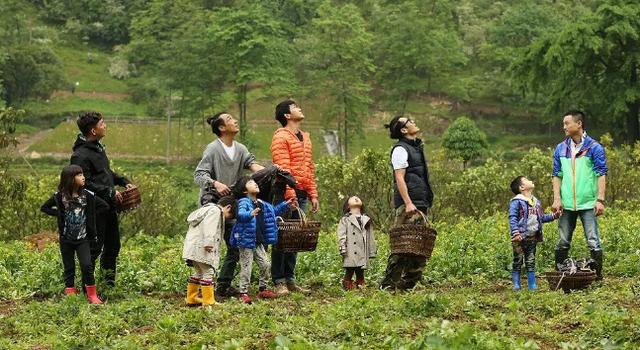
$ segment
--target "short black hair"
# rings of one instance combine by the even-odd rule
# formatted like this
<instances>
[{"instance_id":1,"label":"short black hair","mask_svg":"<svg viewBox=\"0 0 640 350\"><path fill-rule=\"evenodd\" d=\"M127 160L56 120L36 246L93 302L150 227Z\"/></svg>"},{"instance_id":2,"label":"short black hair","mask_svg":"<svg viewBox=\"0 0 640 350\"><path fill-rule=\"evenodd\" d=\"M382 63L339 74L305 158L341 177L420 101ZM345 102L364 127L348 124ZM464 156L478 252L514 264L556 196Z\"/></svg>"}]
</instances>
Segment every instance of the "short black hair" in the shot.
<instances>
[{"instance_id":1,"label":"short black hair","mask_svg":"<svg viewBox=\"0 0 640 350\"><path fill-rule=\"evenodd\" d=\"M249 176L243 176L239 179L238 179L232 187L232 191L234 196L238 199L242 198L246 196L245 192L247 191L246 186L249 181L254 180Z\"/></svg>"},{"instance_id":2,"label":"short black hair","mask_svg":"<svg viewBox=\"0 0 640 350\"><path fill-rule=\"evenodd\" d=\"M225 125L225 121L221 116L225 114L229 114L225 111L224 111L214 114L214 115L207 118L206 121L211 127L212 128L212 132L219 137L221 136L220 126L221 126Z\"/></svg>"},{"instance_id":3,"label":"short black hair","mask_svg":"<svg viewBox=\"0 0 640 350\"><path fill-rule=\"evenodd\" d=\"M399 139L403 137L401 130L401 123L398 121L405 116L401 115L398 115L398 116L393 117L389 123L384 125L384 127L390 130L390 138L393 139Z\"/></svg>"},{"instance_id":4,"label":"short black hair","mask_svg":"<svg viewBox=\"0 0 640 350\"><path fill-rule=\"evenodd\" d=\"M67 197L71 197L72 193L75 188L75 176L84 172L81 167L75 164L71 164L64 167L61 172L60 177L60 181L58 187L58 191Z\"/></svg>"},{"instance_id":5,"label":"short black hair","mask_svg":"<svg viewBox=\"0 0 640 350\"><path fill-rule=\"evenodd\" d=\"M522 184L522 179L526 177L524 176L518 176L511 182L510 187L512 192L517 195L521 193L520 188L520 187Z\"/></svg>"},{"instance_id":6,"label":"short black hair","mask_svg":"<svg viewBox=\"0 0 640 350\"><path fill-rule=\"evenodd\" d=\"M91 129L95 128L99 121L103 119L102 113L91 111L79 115L77 121L77 125L80 131L83 135L88 136Z\"/></svg>"},{"instance_id":7,"label":"short black hair","mask_svg":"<svg viewBox=\"0 0 640 350\"><path fill-rule=\"evenodd\" d=\"M585 130L586 128L586 115L583 111L579 110L571 110L564 113L563 118L567 116L572 116L572 117L575 123L576 122L580 121L582 126L582 129Z\"/></svg>"},{"instance_id":8,"label":"short black hair","mask_svg":"<svg viewBox=\"0 0 640 350\"><path fill-rule=\"evenodd\" d=\"M350 195L346 197L346 198L343 205L343 215L348 215L350 212L350 210L348 202L351 197L355 196L356 195ZM364 203L363 201L361 208L361 214L366 214L366 208ZM368 221L365 227L366 228L367 228L371 225L373 220L370 217L369 223ZM361 197L357 196L356 197L360 198Z\"/></svg>"},{"instance_id":9,"label":"short black hair","mask_svg":"<svg viewBox=\"0 0 640 350\"><path fill-rule=\"evenodd\" d=\"M231 213L233 213L233 217L237 216L236 215L237 207L237 202L234 196L229 195L227 196L222 197L218 200L217 204L223 207L230 205L231 207Z\"/></svg>"},{"instance_id":10,"label":"short black hair","mask_svg":"<svg viewBox=\"0 0 640 350\"><path fill-rule=\"evenodd\" d=\"M290 108L291 105L295 105L297 104L294 100L288 99L283 101L278 104L277 105L275 109L275 119L280 122L280 124L284 127L287 125L288 121L285 115L285 114L289 114L291 113Z\"/></svg>"}]
</instances>

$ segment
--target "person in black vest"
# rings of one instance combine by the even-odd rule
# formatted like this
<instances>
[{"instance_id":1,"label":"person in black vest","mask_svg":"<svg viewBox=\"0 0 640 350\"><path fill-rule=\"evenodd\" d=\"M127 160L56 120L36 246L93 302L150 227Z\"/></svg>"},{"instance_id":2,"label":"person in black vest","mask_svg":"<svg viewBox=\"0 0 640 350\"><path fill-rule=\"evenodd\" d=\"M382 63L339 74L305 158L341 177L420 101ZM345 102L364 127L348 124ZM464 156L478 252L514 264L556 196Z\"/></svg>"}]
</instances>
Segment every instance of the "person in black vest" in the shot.
<instances>
[{"instance_id":1,"label":"person in black vest","mask_svg":"<svg viewBox=\"0 0 640 350\"><path fill-rule=\"evenodd\" d=\"M106 134L106 124L101 114L97 112L88 112L78 116L77 123L80 132L74 145L70 163L78 165L82 168L86 181L85 187L107 202L110 206L109 210L96 217L97 241L92 247L91 256L94 263L102 253L100 264L103 271L107 284L112 286L115 284L116 264L120 249L120 235L118 217L115 208L116 198L121 198L121 193L115 190L116 185L128 188L133 186L128 179L119 175L111 170L109 160L106 154L105 147L100 141Z\"/></svg>"},{"instance_id":2,"label":"person in black vest","mask_svg":"<svg viewBox=\"0 0 640 350\"><path fill-rule=\"evenodd\" d=\"M394 205L396 209L395 218L395 225L411 222L418 223L425 220L427 213L433 202L433 194L430 184L427 164L424 154L424 145L418 137L420 130L412 119L402 116L396 116L385 127L390 129L390 138L399 140L393 147L391 153L391 160L394 176ZM390 254L385 276L381 283L381 290L405 290L413 288L422 278L422 273L426 264L426 257L406 254Z\"/></svg>"}]
</instances>

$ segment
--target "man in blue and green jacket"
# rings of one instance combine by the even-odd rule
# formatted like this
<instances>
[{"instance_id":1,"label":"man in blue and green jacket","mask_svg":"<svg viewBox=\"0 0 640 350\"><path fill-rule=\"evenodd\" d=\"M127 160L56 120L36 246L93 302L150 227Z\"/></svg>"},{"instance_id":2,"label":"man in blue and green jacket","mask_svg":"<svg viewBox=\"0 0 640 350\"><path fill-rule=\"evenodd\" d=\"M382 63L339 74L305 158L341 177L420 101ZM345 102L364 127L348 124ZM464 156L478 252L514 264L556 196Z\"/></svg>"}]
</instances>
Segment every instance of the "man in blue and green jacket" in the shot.
<instances>
[{"instance_id":1,"label":"man in blue and green jacket","mask_svg":"<svg viewBox=\"0 0 640 350\"><path fill-rule=\"evenodd\" d=\"M591 254L591 258L596 261L596 270L598 278L602 280L603 254L600 242L597 221L597 217L604 212L607 165L605 152L603 146L587 135L585 131L585 114L580 111L572 111L565 113L563 119L563 128L567 137L555 148L553 166L553 185L554 201L552 207L555 213L561 212L559 223L559 238L555 252L556 265L560 264L568 257L572 236L575 229L578 216L581 219L587 243Z\"/></svg>"}]
</instances>

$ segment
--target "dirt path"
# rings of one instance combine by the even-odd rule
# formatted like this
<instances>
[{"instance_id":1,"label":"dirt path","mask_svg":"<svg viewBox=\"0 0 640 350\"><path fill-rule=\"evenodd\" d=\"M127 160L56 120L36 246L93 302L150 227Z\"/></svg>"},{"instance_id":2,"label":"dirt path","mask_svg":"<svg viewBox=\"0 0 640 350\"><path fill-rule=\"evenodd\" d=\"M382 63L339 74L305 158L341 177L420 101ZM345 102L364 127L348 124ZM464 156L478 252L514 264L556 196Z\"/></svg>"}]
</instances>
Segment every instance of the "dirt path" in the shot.
<instances>
[{"instance_id":1,"label":"dirt path","mask_svg":"<svg viewBox=\"0 0 640 350\"><path fill-rule=\"evenodd\" d=\"M25 134L18 137L19 144L18 147L18 152L21 154L25 154L30 146L40 141L46 137L46 135L53 131L53 129L43 130L38 132L34 134Z\"/></svg>"}]
</instances>

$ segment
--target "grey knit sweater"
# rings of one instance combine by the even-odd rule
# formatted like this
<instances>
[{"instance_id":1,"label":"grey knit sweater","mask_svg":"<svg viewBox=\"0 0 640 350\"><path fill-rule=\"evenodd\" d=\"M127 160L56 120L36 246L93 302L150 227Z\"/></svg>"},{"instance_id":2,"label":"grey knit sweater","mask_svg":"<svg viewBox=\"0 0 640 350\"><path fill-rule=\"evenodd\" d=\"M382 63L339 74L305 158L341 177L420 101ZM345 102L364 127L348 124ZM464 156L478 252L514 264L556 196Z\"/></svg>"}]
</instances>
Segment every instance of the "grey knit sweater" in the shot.
<instances>
[{"instance_id":1,"label":"grey knit sweater","mask_svg":"<svg viewBox=\"0 0 640 350\"><path fill-rule=\"evenodd\" d=\"M221 139L216 139L207 146L199 163L194 173L194 181L200 188L200 197L202 197L205 188L211 185L214 180L218 181L230 187L243 175L244 169L248 169L251 165L255 163L255 156L249 152L246 146L238 142L234 141L235 149L235 155L232 161L225 151Z\"/></svg>"}]
</instances>

